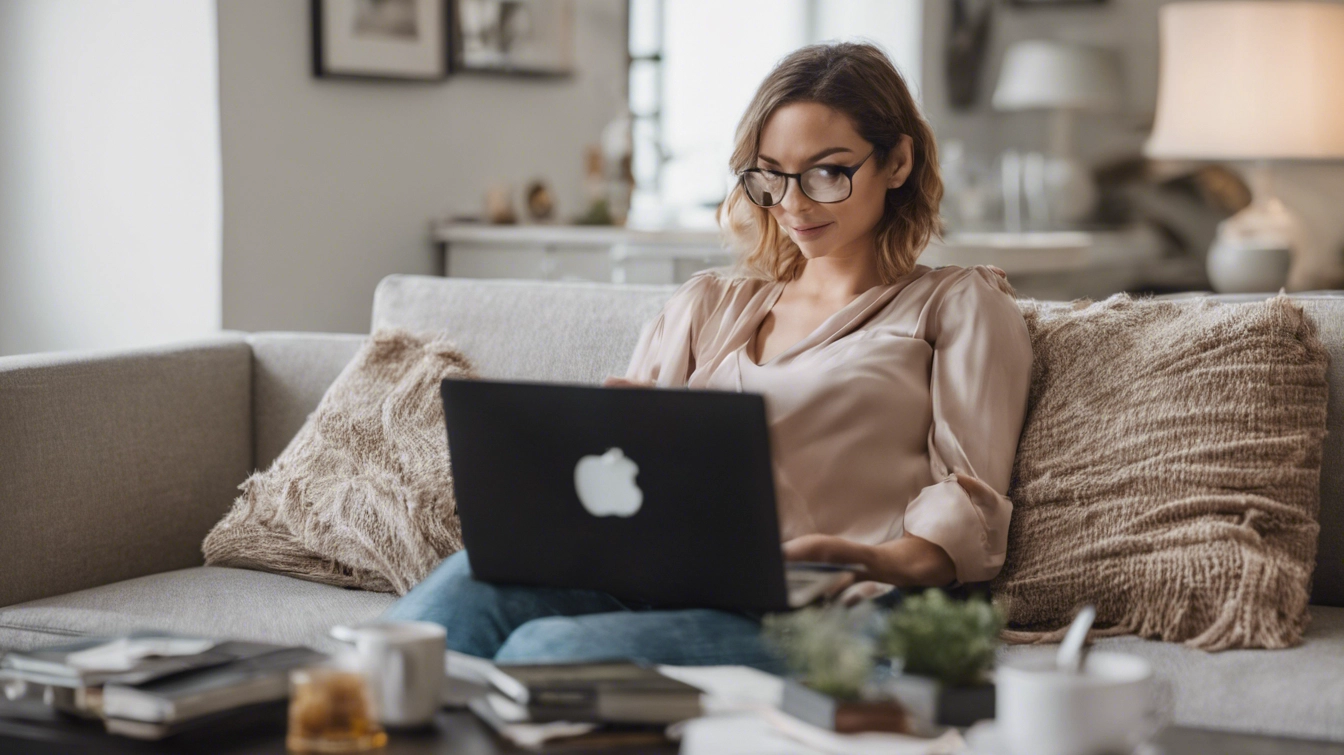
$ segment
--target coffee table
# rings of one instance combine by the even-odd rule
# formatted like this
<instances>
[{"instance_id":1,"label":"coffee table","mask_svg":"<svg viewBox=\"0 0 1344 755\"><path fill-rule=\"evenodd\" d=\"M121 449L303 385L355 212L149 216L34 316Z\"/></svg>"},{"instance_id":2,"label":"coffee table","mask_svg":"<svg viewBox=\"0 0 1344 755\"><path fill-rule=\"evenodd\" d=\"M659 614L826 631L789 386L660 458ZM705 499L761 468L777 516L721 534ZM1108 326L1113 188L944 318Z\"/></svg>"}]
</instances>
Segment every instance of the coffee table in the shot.
<instances>
[{"instance_id":1,"label":"coffee table","mask_svg":"<svg viewBox=\"0 0 1344 755\"><path fill-rule=\"evenodd\" d=\"M147 742L107 734L97 721L78 721L44 722L0 717L0 753L184 753L207 753L223 755L282 754L286 752L284 742L285 722L278 719L231 728L219 728L209 732L189 732L161 742ZM388 746L379 753L413 755L440 753L458 755L489 755L520 751L497 739L487 726L467 711L443 710L438 713L431 729L413 732L390 731ZM603 748L602 753L677 753L676 744L661 747ZM567 753L582 753L586 751L572 747L563 749Z\"/></svg>"},{"instance_id":2,"label":"coffee table","mask_svg":"<svg viewBox=\"0 0 1344 755\"><path fill-rule=\"evenodd\" d=\"M42 722L0 717L0 753L209 753L222 755L285 754L283 720L202 734L187 734L162 742L144 742L106 734L97 722L83 721ZM1170 727L1157 739L1158 751L1164 755L1271 755L1344 755L1344 744L1310 741L1212 731L1182 727ZM431 728L420 732L392 732L384 754L425 755L433 753L460 755L496 755L500 753L525 752L500 741L486 726L466 711L440 710ZM606 747L592 750L563 745L553 749L574 755L589 753L670 755L679 751L675 742L660 746Z\"/></svg>"}]
</instances>

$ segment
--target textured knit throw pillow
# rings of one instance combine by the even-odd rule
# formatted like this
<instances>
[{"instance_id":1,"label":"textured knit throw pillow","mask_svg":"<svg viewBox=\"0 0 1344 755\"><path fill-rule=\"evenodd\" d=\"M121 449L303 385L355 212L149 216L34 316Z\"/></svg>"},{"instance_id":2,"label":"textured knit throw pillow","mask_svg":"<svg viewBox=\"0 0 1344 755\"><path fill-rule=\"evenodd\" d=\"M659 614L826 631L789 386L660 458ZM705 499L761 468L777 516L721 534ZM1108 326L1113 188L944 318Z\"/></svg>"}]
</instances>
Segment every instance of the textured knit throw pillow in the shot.
<instances>
[{"instance_id":1,"label":"textured knit throw pillow","mask_svg":"<svg viewBox=\"0 0 1344 755\"><path fill-rule=\"evenodd\" d=\"M1255 303L1136 299L1118 295L1087 307L1022 302L1034 349L1033 383L1010 496L1014 506L1005 566L990 588L1008 607L1009 641L1057 641L1081 604L1096 604L1098 634L1136 634L1209 650L1296 645L1303 633L1318 532L1319 480L1326 421L1327 356L1309 319L1284 295Z\"/></svg>"},{"instance_id":2,"label":"textured knit throw pillow","mask_svg":"<svg viewBox=\"0 0 1344 755\"><path fill-rule=\"evenodd\" d=\"M254 473L239 486L243 491L228 514L210 531L202 546L207 564L276 572L328 584L404 594L447 556L463 547L456 513L439 385L448 376L474 377L472 365L449 341L396 329L383 329L373 333L327 391L289 445L266 471Z\"/></svg>"}]
</instances>

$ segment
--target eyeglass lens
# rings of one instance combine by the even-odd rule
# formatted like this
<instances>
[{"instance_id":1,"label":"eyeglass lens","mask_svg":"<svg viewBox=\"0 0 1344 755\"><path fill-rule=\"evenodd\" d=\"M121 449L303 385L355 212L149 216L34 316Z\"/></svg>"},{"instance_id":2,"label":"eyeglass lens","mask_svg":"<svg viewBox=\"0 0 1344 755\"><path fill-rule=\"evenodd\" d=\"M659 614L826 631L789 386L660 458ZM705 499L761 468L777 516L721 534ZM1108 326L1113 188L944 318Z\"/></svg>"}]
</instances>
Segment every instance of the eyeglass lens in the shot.
<instances>
[{"instance_id":1,"label":"eyeglass lens","mask_svg":"<svg viewBox=\"0 0 1344 755\"><path fill-rule=\"evenodd\" d=\"M851 189L849 176L828 166L816 166L801 173L800 187L805 195L817 202L837 202L848 198ZM787 187L788 177L768 172L753 172L744 174L744 185L750 199L757 204L764 206L772 206L782 200Z\"/></svg>"}]
</instances>

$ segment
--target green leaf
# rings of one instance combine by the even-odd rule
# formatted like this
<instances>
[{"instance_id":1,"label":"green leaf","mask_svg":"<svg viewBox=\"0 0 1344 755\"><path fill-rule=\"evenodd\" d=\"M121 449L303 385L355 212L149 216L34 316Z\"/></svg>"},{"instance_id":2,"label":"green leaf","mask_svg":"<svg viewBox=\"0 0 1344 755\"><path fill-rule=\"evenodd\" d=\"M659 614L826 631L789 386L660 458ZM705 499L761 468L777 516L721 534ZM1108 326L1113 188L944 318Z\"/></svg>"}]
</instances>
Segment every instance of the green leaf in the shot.
<instances>
[{"instance_id":1,"label":"green leaf","mask_svg":"<svg viewBox=\"0 0 1344 755\"><path fill-rule=\"evenodd\" d=\"M993 662L1004 620L1000 609L979 596L966 601L954 600L938 589L931 589L919 594L905 597L898 608L888 616L885 632L880 641L881 652L901 665L904 672L937 678L948 686L964 686L982 683Z\"/></svg>"},{"instance_id":2,"label":"green leaf","mask_svg":"<svg viewBox=\"0 0 1344 755\"><path fill-rule=\"evenodd\" d=\"M809 608L789 613L766 616L763 622L763 636L767 643L781 654L792 672L808 687L838 699L849 700L858 699L861 690L872 674L875 664L876 641L872 635L873 609L870 605L847 609L841 607Z\"/></svg>"}]
</instances>

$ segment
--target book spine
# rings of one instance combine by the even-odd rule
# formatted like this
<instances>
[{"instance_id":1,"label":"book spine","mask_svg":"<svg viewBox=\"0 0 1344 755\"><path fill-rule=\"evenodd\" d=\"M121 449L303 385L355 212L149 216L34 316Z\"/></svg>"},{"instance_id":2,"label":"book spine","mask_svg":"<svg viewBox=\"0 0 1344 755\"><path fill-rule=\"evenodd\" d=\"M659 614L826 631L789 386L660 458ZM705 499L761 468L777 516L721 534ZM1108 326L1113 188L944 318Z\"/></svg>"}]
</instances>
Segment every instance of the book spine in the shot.
<instances>
[{"instance_id":1,"label":"book spine","mask_svg":"<svg viewBox=\"0 0 1344 755\"><path fill-rule=\"evenodd\" d=\"M574 687L568 688L547 687L538 689L534 688L529 690L529 706L585 709L594 707L598 697L597 691L591 687L585 688Z\"/></svg>"}]
</instances>

